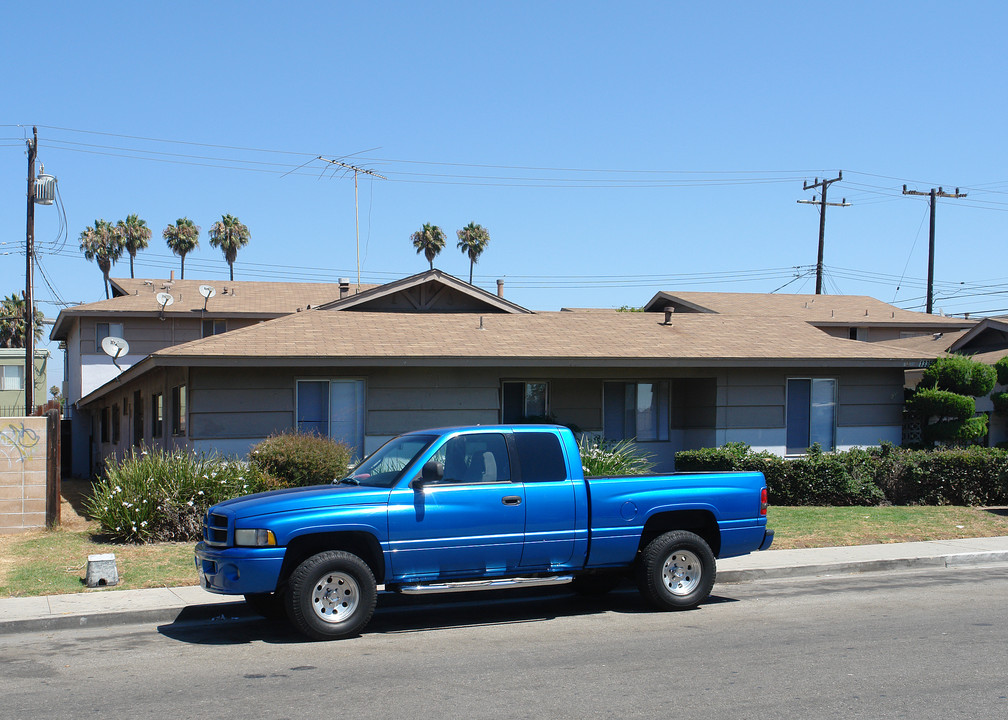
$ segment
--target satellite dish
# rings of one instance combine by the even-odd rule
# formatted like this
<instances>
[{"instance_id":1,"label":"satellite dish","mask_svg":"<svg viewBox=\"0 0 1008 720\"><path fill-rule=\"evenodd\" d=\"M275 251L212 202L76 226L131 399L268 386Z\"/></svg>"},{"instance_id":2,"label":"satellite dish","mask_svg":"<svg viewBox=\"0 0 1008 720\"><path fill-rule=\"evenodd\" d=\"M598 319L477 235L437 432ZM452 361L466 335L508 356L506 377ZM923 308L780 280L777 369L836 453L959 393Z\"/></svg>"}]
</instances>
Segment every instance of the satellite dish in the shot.
<instances>
[{"instance_id":1,"label":"satellite dish","mask_svg":"<svg viewBox=\"0 0 1008 720\"><path fill-rule=\"evenodd\" d=\"M207 307L207 301L216 295L216 290L213 286L207 285L201 285L198 289L200 295L204 297L204 312Z\"/></svg>"},{"instance_id":2,"label":"satellite dish","mask_svg":"<svg viewBox=\"0 0 1008 720\"><path fill-rule=\"evenodd\" d=\"M168 293L164 292L159 292L156 296L157 301L161 306L163 310L165 307L174 303L174 299L172 295Z\"/></svg>"},{"instance_id":3,"label":"satellite dish","mask_svg":"<svg viewBox=\"0 0 1008 720\"><path fill-rule=\"evenodd\" d=\"M118 357L125 355L129 352L129 346L126 340L122 338L114 336L107 336L101 342L101 346L104 353L110 356L113 360L113 364L121 371L122 369L117 362Z\"/></svg>"}]
</instances>

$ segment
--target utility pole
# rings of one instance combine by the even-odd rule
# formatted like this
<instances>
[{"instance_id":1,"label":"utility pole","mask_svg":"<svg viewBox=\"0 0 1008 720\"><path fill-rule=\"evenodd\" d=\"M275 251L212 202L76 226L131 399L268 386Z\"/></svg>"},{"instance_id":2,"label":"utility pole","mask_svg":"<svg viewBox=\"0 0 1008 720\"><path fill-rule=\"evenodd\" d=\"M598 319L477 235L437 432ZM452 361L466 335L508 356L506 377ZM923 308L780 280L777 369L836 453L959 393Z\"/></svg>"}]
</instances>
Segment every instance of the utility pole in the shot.
<instances>
[{"instance_id":1,"label":"utility pole","mask_svg":"<svg viewBox=\"0 0 1008 720\"><path fill-rule=\"evenodd\" d=\"M317 159L322 160L333 165L339 166L354 172L355 204L356 251L357 261L357 292L360 292L361 277L360 272L359 233L358 204L358 173L362 173L382 179L387 179L387 178L371 170L362 168L339 161L318 156Z\"/></svg>"},{"instance_id":2,"label":"utility pole","mask_svg":"<svg viewBox=\"0 0 1008 720\"><path fill-rule=\"evenodd\" d=\"M24 388L25 392L25 416L32 415L34 408L34 314L33 291L34 219L35 191L35 162L37 155L37 127L33 127L33 138L27 141L28 155L27 204L26 239L26 276L25 299L25 340L26 356Z\"/></svg>"},{"instance_id":3,"label":"utility pole","mask_svg":"<svg viewBox=\"0 0 1008 720\"><path fill-rule=\"evenodd\" d=\"M936 197L951 198L965 198L968 193L960 193L957 187L954 194L944 193L942 186L937 189L933 188L927 193L908 190L906 184L903 184L903 195L928 196L930 209L929 246L928 271L926 305L926 313L932 314L933 308L933 288L934 272Z\"/></svg>"},{"instance_id":4,"label":"utility pole","mask_svg":"<svg viewBox=\"0 0 1008 720\"><path fill-rule=\"evenodd\" d=\"M816 177L813 184L803 183L803 189L808 190L821 187L820 200L797 200L801 204L820 204L820 215L818 251L816 270L816 287L815 294L822 294L823 265L826 210L827 206L845 207L850 206L843 197L841 203L826 203L827 188L833 183L842 180L842 171L838 171L838 178L820 180Z\"/></svg>"}]
</instances>

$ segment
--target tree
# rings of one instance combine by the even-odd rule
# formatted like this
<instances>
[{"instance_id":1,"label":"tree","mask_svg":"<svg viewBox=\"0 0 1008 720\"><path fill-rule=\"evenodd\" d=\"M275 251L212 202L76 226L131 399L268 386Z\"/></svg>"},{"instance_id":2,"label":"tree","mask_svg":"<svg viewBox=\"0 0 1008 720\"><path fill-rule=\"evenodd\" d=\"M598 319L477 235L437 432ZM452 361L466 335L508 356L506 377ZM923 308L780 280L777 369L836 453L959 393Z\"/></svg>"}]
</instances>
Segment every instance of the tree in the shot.
<instances>
[{"instance_id":1,"label":"tree","mask_svg":"<svg viewBox=\"0 0 1008 720\"><path fill-rule=\"evenodd\" d=\"M124 247L130 258L130 277L134 279L134 260L138 251L147 248L151 235L151 231L144 220L140 218L135 214L129 214L125 221L120 220L116 226Z\"/></svg>"},{"instance_id":2,"label":"tree","mask_svg":"<svg viewBox=\"0 0 1008 720\"><path fill-rule=\"evenodd\" d=\"M993 367L964 356L951 355L936 359L925 371L914 394L907 403L907 409L923 419L922 437L929 446L936 442L952 445L967 445L983 437L987 432L987 415L976 415L975 398L990 393L997 379L997 371Z\"/></svg>"},{"instance_id":3,"label":"tree","mask_svg":"<svg viewBox=\"0 0 1008 720\"><path fill-rule=\"evenodd\" d=\"M213 224L208 232L211 246L221 249L230 270L230 280L233 280L233 267L238 250L246 245L251 237L248 228L238 220L238 218L229 214L224 214L221 219Z\"/></svg>"},{"instance_id":4,"label":"tree","mask_svg":"<svg viewBox=\"0 0 1008 720\"><path fill-rule=\"evenodd\" d=\"M470 270L469 283L472 284L474 266L489 243L490 239L488 231L483 226L471 222L463 228L457 231L458 241L457 246L470 260Z\"/></svg>"},{"instance_id":5,"label":"tree","mask_svg":"<svg viewBox=\"0 0 1008 720\"><path fill-rule=\"evenodd\" d=\"M168 225L163 232L163 236L169 248L181 259L180 274L180 279L184 279L184 263L186 255L199 246L200 227L194 224L190 218L178 218L174 225Z\"/></svg>"},{"instance_id":6,"label":"tree","mask_svg":"<svg viewBox=\"0 0 1008 720\"><path fill-rule=\"evenodd\" d=\"M12 294L0 301L0 347L7 348L25 348L25 302L23 297L16 294ZM43 325L44 315L35 307L33 320L35 341L41 340L43 333Z\"/></svg>"},{"instance_id":7,"label":"tree","mask_svg":"<svg viewBox=\"0 0 1008 720\"><path fill-rule=\"evenodd\" d=\"M433 269L433 260L444 247L446 242L446 238L445 234L441 228L435 225L429 223L425 223L420 231L414 232L411 236L412 243L418 254L423 253L430 264L430 269Z\"/></svg>"},{"instance_id":8,"label":"tree","mask_svg":"<svg viewBox=\"0 0 1008 720\"><path fill-rule=\"evenodd\" d=\"M87 260L96 262L103 274L106 295L106 299L110 298L109 283L109 275L111 267L121 256L124 248L121 236L116 226L103 219L95 220L93 226L86 227L80 234L80 249L84 254Z\"/></svg>"}]
</instances>

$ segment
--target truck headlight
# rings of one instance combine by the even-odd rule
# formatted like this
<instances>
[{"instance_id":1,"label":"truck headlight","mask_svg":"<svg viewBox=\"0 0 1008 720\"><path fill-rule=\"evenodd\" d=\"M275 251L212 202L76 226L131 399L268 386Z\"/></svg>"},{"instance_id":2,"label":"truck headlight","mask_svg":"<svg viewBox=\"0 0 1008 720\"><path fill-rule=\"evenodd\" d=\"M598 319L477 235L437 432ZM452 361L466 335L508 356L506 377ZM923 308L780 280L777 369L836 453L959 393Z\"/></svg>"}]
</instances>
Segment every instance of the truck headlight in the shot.
<instances>
[{"instance_id":1,"label":"truck headlight","mask_svg":"<svg viewBox=\"0 0 1008 720\"><path fill-rule=\"evenodd\" d=\"M264 546L277 546L276 538L273 531L265 529L235 529L234 534L236 546L249 546L253 547Z\"/></svg>"}]
</instances>

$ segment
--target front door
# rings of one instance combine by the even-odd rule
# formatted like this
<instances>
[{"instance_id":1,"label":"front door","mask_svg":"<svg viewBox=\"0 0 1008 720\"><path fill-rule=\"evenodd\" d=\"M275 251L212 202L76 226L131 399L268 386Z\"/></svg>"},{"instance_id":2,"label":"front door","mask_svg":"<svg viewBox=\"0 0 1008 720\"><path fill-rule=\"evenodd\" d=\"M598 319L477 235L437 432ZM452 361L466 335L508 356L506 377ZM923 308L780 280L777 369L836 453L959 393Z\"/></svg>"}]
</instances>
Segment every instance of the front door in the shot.
<instances>
[{"instance_id":1,"label":"front door","mask_svg":"<svg viewBox=\"0 0 1008 720\"><path fill-rule=\"evenodd\" d=\"M393 575L398 582L512 574L521 561L525 520L525 499L522 483L512 482L506 439L502 433L478 432L452 436L435 451L433 458L444 466L444 480L412 487L402 484L391 493L389 508L389 533Z\"/></svg>"}]
</instances>

